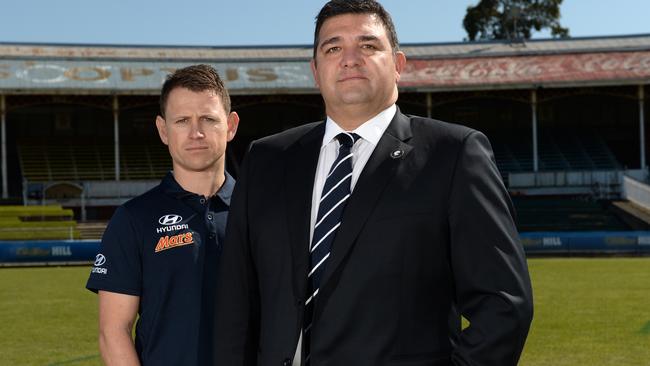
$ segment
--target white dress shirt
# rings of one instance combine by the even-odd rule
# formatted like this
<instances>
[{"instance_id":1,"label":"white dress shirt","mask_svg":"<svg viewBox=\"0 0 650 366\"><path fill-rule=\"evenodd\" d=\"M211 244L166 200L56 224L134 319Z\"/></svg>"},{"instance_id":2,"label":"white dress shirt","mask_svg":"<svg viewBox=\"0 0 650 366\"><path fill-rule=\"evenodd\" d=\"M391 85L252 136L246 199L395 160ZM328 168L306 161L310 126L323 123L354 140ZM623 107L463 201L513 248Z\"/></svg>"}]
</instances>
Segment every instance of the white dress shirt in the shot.
<instances>
[{"instance_id":1,"label":"white dress shirt","mask_svg":"<svg viewBox=\"0 0 650 366\"><path fill-rule=\"evenodd\" d=\"M395 115L397 109L395 103L389 107L378 114L352 131L345 131L332 119L328 116L326 122L324 135L320 151L314 182L312 197L310 229L310 247L313 236L314 228L317 217L318 209L323 187L327 176L332 165L337 157L340 144L335 137L342 132L353 132L361 137L354 145L351 150L352 154L352 164L353 168L351 180L351 191L353 191L357 181L362 171L383 134ZM302 333L301 333L292 365L293 366L300 366L302 339Z\"/></svg>"},{"instance_id":2,"label":"white dress shirt","mask_svg":"<svg viewBox=\"0 0 650 366\"><path fill-rule=\"evenodd\" d=\"M352 164L353 168L351 182L351 191L352 193L357 181L362 171L383 134L392 120L396 112L397 107L393 104L368 121L359 126L358 128L352 131L345 131L333 120L328 116L326 122L325 131L320 152L314 183L312 197L310 229L310 243L312 239L323 187L327 176L332 165L337 157L340 144L335 137L340 133L345 132L350 132L355 133L361 137L354 145L351 150L352 154Z\"/></svg>"}]
</instances>

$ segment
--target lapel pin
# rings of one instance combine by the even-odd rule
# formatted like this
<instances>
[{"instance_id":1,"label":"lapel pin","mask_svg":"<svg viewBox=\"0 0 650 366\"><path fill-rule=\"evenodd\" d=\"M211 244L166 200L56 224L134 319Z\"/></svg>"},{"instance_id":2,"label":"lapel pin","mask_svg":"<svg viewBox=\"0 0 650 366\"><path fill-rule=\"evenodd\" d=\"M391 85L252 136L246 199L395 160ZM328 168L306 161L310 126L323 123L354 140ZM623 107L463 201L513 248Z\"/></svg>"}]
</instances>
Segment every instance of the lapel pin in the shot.
<instances>
[{"instance_id":1,"label":"lapel pin","mask_svg":"<svg viewBox=\"0 0 650 366\"><path fill-rule=\"evenodd\" d=\"M398 159L402 157L404 153L403 151L398 149L398 150L391 152L390 157L394 159Z\"/></svg>"}]
</instances>

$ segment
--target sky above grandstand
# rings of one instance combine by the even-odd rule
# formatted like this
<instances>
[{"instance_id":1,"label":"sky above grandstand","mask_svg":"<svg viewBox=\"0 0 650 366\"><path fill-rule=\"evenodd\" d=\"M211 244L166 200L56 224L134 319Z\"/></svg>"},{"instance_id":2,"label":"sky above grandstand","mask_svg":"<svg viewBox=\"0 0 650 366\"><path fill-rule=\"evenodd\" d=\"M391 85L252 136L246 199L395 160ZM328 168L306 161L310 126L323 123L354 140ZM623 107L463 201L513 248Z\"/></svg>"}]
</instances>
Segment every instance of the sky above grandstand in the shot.
<instances>
[{"instance_id":1,"label":"sky above grandstand","mask_svg":"<svg viewBox=\"0 0 650 366\"><path fill-rule=\"evenodd\" d=\"M218 46L237 45L294 45L311 43L315 15L326 0L113 0L109 1L87 0L7 0L0 7L0 42L29 43L113 44L122 45L191 45ZM467 36L461 24L467 6L476 4L479 0L382 0L382 4L392 13L401 43L461 42ZM650 33L649 17L650 0L565 0L561 8L562 16L561 23L570 28L571 35L575 37ZM532 38L549 38L549 32L536 33Z\"/></svg>"}]
</instances>

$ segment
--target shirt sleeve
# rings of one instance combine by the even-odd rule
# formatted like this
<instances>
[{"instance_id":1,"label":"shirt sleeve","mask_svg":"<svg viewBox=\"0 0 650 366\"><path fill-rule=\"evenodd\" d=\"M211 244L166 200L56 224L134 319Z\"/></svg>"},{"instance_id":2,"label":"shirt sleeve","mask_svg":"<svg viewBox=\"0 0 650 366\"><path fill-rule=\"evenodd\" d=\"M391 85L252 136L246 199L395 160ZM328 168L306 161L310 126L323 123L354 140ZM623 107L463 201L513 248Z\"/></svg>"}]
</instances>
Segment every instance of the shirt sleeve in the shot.
<instances>
[{"instance_id":1,"label":"shirt sleeve","mask_svg":"<svg viewBox=\"0 0 650 366\"><path fill-rule=\"evenodd\" d=\"M85 288L95 292L102 290L136 296L140 296L142 279L142 258L140 246L141 239L134 225L134 220L126 207L120 206L111 219L102 238L101 244Z\"/></svg>"}]
</instances>

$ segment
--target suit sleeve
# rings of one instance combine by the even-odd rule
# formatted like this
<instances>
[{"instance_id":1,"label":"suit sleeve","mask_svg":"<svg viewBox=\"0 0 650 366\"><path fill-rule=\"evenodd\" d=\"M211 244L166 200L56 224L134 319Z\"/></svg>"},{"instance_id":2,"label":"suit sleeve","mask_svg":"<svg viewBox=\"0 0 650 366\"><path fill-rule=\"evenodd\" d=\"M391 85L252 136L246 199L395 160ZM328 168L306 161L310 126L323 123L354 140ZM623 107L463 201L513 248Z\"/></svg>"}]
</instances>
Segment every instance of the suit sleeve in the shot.
<instances>
[{"instance_id":1,"label":"suit sleeve","mask_svg":"<svg viewBox=\"0 0 650 366\"><path fill-rule=\"evenodd\" d=\"M487 137L473 130L465 138L459 151L453 176L449 204L450 250L457 304L461 314L470 321L470 326L461 332L456 342L452 358L456 365L489 366L503 366L516 365L524 345L533 314L532 290L525 257L513 219L514 211L507 191L502 183Z\"/></svg>"},{"instance_id":2,"label":"suit sleeve","mask_svg":"<svg viewBox=\"0 0 650 366\"><path fill-rule=\"evenodd\" d=\"M255 365L258 345L259 321L259 298L257 277L250 252L250 245L248 231L248 182L250 178L250 168L253 152L253 144L244 160L232 197L226 232L226 238L218 270L215 324L214 365L219 366L241 366Z\"/></svg>"}]
</instances>

